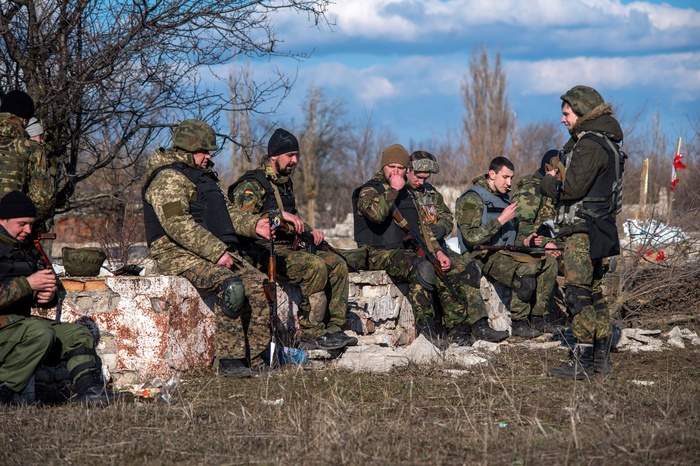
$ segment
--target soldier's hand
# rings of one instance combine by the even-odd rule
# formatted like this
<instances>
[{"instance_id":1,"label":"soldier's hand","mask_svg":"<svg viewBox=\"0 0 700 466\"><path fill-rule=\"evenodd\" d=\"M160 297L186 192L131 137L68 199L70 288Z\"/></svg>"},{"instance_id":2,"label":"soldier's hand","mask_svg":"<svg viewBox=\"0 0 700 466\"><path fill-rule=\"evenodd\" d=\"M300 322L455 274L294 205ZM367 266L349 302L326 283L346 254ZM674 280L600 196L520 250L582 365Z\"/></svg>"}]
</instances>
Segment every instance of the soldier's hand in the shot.
<instances>
[{"instance_id":1,"label":"soldier's hand","mask_svg":"<svg viewBox=\"0 0 700 466\"><path fill-rule=\"evenodd\" d=\"M319 245L325 238L325 237L324 233L319 230L313 230L310 232L314 239L314 243L315 245Z\"/></svg>"},{"instance_id":2,"label":"soldier's hand","mask_svg":"<svg viewBox=\"0 0 700 466\"><path fill-rule=\"evenodd\" d=\"M270 232L274 239L275 235L275 227L270 225L270 220L266 218L262 218L257 221L255 230L257 234L261 237L266 239L270 239Z\"/></svg>"},{"instance_id":3,"label":"soldier's hand","mask_svg":"<svg viewBox=\"0 0 700 466\"><path fill-rule=\"evenodd\" d=\"M406 183L406 180L403 174L397 173L393 173L388 181L391 187L397 190L402 190Z\"/></svg>"},{"instance_id":4,"label":"soldier's hand","mask_svg":"<svg viewBox=\"0 0 700 466\"><path fill-rule=\"evenodd\" d=\"M43 269L45 270L40 270L31 275L26 278L32 290L40 292L49 292L53 293L56 289L56 278L52 271L48 269Z\"/></svg>"},{"instance_id":5,"label":"soldier's hand","mask_svg":"<svg viewBox=\"0 0 700 466\"><path fill-rule=\"evenodd\" d=\"M216 263L218 265L219 265L223 266L227 268L231 268L232 267L234 263L233 259L229 254L228 252L224 252L224 254L220 257Z\"/></svg>"},{"instance_id":6,"label":"soldier's hand","mask_svg":"<svg viewBox=\"0 0 700 466\"><path fill-rule=\"evenodd\" d=\"M51 302L55 293L55 291L41 291L37 293L36 301L39 303L44 304Z\"/></svg>"},{"instance_id":7,"label":"soldier's hand","mask_svg":"<svg viewBox=\"0 0 700 466\"><path fill-rule=\"evenodd\" d=\"M443 253L442 251L438 250L436 254L436 257L440 263L440 267L442 271L446 272L450 270L451 265L451 261L448 256Z\"/></svg>"},{"instance_id":8,"label":"soldier's hand","mask_svg":"<svg viewBox=\"0 0 700 466\"><path fill-rule=\"evenodd\" d=\"M542 245L543 237L539 235L536 234L538 233L533 233L526 238L525 238L523 242L525 247L541 247Z\"/></svg>"},{"instance_id":9,"label":"soldier's hand","mask_svg":"<svg viewBox=\"0 0 700 466\"><path fill-rule=\"evenodd\" d=\"M298 234L304 231L304 225L300 218L297 216L283 210L282 214L284 220L293 225L294 229Z\"/></svg>"},{"instance_id":10,"label":"soldier's hand","mask_svg":"<svg viewBox=\"0 0 700 466\"><path fill-rule=\"evenodd\" d=\"M545 245L546 253L551 255L555 258L558 258L562 255L562 251L558 250L556 244L550 242Z\"/></svg>"},{"instance_id":11,"label":"soldier's hand","mask_svg":"<svg viewBox=\"0 0 700 466\"><path fill-rule=\"evenodd\" d=\"M515 218L517 206L517 202L513 202L505 208L499 216L498 220L501 225L504 225L511 220Z\"/></svg>"}]
</instances>

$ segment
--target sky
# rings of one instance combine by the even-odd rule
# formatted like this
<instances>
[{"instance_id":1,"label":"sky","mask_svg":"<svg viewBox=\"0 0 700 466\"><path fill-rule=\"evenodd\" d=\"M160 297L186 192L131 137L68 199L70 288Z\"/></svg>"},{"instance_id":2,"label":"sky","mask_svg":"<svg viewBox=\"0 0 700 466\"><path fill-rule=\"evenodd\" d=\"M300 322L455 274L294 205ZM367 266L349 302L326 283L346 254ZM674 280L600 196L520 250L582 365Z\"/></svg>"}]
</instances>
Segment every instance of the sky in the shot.
<instances>
[{"instance_id":1,"label":"sky","mask_svg":"<svg viewBox=\"0 0 700 466\"><path fill-rule=\"evenodd\" d=\"M580 83L596 88L606 99L627 116L644 109L643 124L658 113L670 139L692 136L691 123L700 117L700 0L633 1L621 0L337 0L326 13L331 26L314 26L305 16L291 11L274 15L274 23L283 48L312 55L303 61L276 57L251 62L255 79L264 80L277 68L297 77L293 88L274 116L281 123L304 120L301 109L311 86L318 86L329 99L344 99L349 116L358 123L369 114L374 125L390 129L404 145L440 137L460 125L463 112L461 90L473 52L483 44L493 57L498 51L506 74L509 103L521 126L534 121L560 121L560 94Z\"/></svg>"}]
</instances>

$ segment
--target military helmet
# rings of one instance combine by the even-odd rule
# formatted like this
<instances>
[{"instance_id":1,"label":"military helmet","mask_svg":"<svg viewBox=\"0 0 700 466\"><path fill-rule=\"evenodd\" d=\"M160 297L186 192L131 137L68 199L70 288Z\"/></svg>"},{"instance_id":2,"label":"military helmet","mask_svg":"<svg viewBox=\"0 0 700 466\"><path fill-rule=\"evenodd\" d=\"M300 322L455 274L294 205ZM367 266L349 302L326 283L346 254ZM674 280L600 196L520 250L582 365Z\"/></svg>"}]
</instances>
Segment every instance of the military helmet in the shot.
<instances>
[{"instance_id":1,"label":"military helmet","mask_svg":"<svg viewBox=\"0 0 700 466\"><path fill-rule=\"evenodd\" d=\"M216 151L218 148L216 144L216 136L214 131L210 125L200 120L189 119L183 121L174 131L172 138L173 146L192 153L200 151Z\"/></svg>"},{"instance_id":2,"label":"military helmet","mask_svg":"<svg viewBox=\"0 0 700 466\"><path fill-rule=\"evenodd\" d=\"M577 116L584 116L598 106L603 104L604 100L600 93L591 87L580 85L576 85L560 97L563 101L567 102Z\"/></svg>"},{"instance_id":3,"label":"military helmet","mask_svg":"<svg viewBox=\"0 0 700 466\"><path fill-rule=\"evenodd\" d=\"M64 247L62 251L63 265L67 276L98 276L101 266L107 257L105 253L98 248L76 248Z\"/></svg>"}]
</instances>

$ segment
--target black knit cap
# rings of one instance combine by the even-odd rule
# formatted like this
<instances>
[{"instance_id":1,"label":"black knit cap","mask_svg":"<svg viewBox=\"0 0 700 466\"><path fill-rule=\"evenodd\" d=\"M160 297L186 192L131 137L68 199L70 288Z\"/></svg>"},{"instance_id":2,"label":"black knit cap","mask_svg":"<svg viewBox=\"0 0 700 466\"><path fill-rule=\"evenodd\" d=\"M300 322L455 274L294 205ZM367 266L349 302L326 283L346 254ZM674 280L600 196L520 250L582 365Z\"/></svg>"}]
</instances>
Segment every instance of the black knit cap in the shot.
<instances>
[{"instance_id":1,"label":"black knit cap","mask_svg":"<svg viewBox=\"0 0 700 466\"><path fill-rule=\"evenodd\" d=\"M544 155L541 161L541 165L539 170L540 174L544 176L546 172L545 164L551 164L550 162L553 158L558 157L559 153L559 151L552 149L553 150L548 150Z\"/></svg>"},{"instance_id":2,"label":"black knit cap","mask_svg":"<svg viewBox=\"0 0 700 466\"><path fill-rule=\"evenodd\" d=\"M35 205L29 197L20 191L11 191L0 199L0 219L8 219L28 217L37 218L37 211Z\"/></svg>"},{"instance_id":3,"label":"black knit cap","mask_svg":"<svg viewBox=\"0 0 700 466\"><path fill-rule=\"evenodd\" d=\"M299 152L299 144L297 138L291 133L283 129L278 128L271 137L268 143L268 157L272 157L291 152Z\"/></svg>"},{"instance_id":4,"label":"black knit cap","mask_svg":"<svg viewBox=\"0 0 700 466\"><path fill-rule=\"evenodd\" d=\"M10 113L22 118L29 119L33 117L35 112L35 104L31 97L25 92L18 90L14 90L9 92L2 97L0 105L0 113Z\"/></svg>"}]
</instances>

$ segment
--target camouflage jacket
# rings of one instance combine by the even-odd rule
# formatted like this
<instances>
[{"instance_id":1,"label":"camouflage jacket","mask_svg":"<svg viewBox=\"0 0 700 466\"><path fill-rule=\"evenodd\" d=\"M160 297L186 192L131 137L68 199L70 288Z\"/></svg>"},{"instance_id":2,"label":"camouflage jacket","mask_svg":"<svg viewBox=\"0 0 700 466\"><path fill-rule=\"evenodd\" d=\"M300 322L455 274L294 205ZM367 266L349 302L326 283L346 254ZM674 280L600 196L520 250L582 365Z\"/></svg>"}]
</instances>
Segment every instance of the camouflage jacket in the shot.
<instances>
[{"instance_id":1,"label":"camouflage jacket","mask_svg":"<svg viewBox=\"0 0 700 466\"><path fill-rule=\"evenodd\" d=\"M478 193L472 191L464 193L458 200L455 207L455 216L458 228L461 233L463 242L467 246L485 245L489 244L492 238L501 230L502 226L497 219L493 219L484 225L482 225L482 213L484 209L484 204ZM473 180L473 184L484 188L492 192L484 175Z\"/></svg>"},{"instance_id":2,"label":"camouflage jacket","mask_svg":"<svg viewBox=\"0 0 700 466\"><path fill-rule=\"evenodd\" d=\"M452 212L447 206L441 193L435 189L432 185L426 182L418 189L414 189L407 185L407 188L413 199L418 209L424 224L426 225L437 224L445 229L445 237L449 236L453 229L454 225L454 217ZM429 236L432 242L437 242L431 231L428 227L422 236Z\"/></svg>"},{"instance_id":3,"label":"camouflage jacket","mask_svg":"<svg viewBox=\"0 0 700 466\"><path fill-rule=\"evenodd\" d=\"M265 188L255 179L246 179L237 184L230 194L233 205L242 210L258 215L267 214L267 212L263 212L263 206L265 202L266 192ZM268 159L265 157L258 168L265 173L265 177L275 186L282 186L288 181L289 177L276 175L273 170ZM272 212L274 216L281 218L283 214L279 208ZM305 230L311 230L311 227L304 222Z\"/></svg>"},{"instance_id":4,"label":"camouflage jacket","mask_svg":"<svg viewBox=\"0 0 700 466\"><path fill-rule=\"evenodd\" d=\"M532 175L528 175L519 181L511 198L512 202L517 202L516 216L517 220L517 233L515 244L519 246L523 244L524 239L531 234L537 231L541 224L549 220L554 220L555 214L553 200L547 196L543 196L540 187L540 183L542 176L538 171ZM554 241L549 238L544 238L542 245Z\"/></svg>"},{"instance_id":5,"label":"camouflage jacket","mask_svg":"<svg viewBox=\"0 0 700 466\"><path fill-rule=\"evenodd\" d=\"M357 210L359 215L375 223L381 223L391 215L391 210L398 195L399 191L391 187L384 176L383 171L379 171L372 179L376 181L380 181L385 189L383 193L370 186L365 187L360 190L357 202ZM428 222L427 210L419 208L425 202L434 200L438 219L437 223L445 227L448 234L452 229L452 214L445 205L441 195L429 185L431 189L430 193L420 193L410 188L407 183L406 188L411 196L422 221L420 225L420 233L424 242L435 252L442 249L440 245L427 225L429 223L436 223L431 218ZM437 208L439 202L443 205L446 213L441 208Z\"/></svg>"},{"instance_id":6,"label":"camouflage jacket","mask_svg":"<svg viewBox=\"0 0 700 466\"><path fill-rule=\"evenodd\" d=\"M145 199L153 208L158 219L166 234L151 244L151 253L161 273L167 275L177 275L192 267L203 259L215 263L228 248L226 244L196 222L189 210L190 201L196 198L197 188L185 175L178 171L167 169L159 172L151 182L144 195ZM147 162L146 179L159 167L170 165L176 162L182 162L192 167L196 167L192 154L181 150L159 148ZM237 234L256 238L255 227L259 217L237 209L226 199L227 208ZM212 170L211 163L207 170Z\"/></svg>"},{"instance_id":7,"label":"camouflage jacket","mask_svg":"<svg viewBox=\"0 0 700 466\"><path fill-rule=\"evenodd\" d=\"M13 190L19 190L27 194L34 203L38 212L37 221L42 222L51 216L55 204L56 182L56 176L52 173L47 155L41 145L29 139L21 119L9 113L0 113L0 197Z\"/></svg>"}]
</instances>

